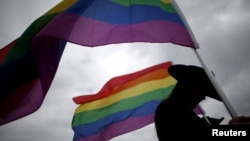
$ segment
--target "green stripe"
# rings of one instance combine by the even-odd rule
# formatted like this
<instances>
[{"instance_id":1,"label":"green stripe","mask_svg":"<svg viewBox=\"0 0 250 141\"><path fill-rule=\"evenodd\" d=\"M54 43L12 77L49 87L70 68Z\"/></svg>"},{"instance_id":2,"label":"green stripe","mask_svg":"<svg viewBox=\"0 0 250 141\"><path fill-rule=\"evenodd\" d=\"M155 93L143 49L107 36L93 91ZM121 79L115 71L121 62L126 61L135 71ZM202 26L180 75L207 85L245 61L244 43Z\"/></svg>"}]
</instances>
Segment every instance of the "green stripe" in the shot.
<instances>
[{"instance_id":1,"label":"green stripe","mask_svg":"<svg viewBox=\"0 0 250 141\"><path fill-rule=\"evenodd\" d=\"M164 99L169 96L175 85L172 85L165 88L158 89L141 95L134 97L122 100L115 103L106 107L101 108L96 110L91 110L75 114L74 119L72 125L73 127L78 125L93 122L100 119L112 114L122 111L132 109L137 107L149 101L157 100L161 100Z\"/></svg>"},{"instance_id":2,"label":"green stripe","mask_svg":"<svg viewBox=\"0 0 250 141\"><path fill-rule=\"evenodd\" d=\"M14 46L12 48L5 60L3 64L5 64L11 61L23 56L25 54L30 50L31 42L32 38L46 25L58 14L56 13L54 14L43 16L38 19L32 23L18 39Z\"/></svg>"},{"instance_id":3,"label":"green stripe","mask_svg":"<svg viewBox=\"0 0 250 141\"><path fill-rule=\"evenodd\" d=\"M159 0L110 0L116 3L121 5L126 6L139 5L154 6L161 7L164 11L173 13L177 13L175 9L171 3L167 4Z\"/></svg>"}]
</instances>

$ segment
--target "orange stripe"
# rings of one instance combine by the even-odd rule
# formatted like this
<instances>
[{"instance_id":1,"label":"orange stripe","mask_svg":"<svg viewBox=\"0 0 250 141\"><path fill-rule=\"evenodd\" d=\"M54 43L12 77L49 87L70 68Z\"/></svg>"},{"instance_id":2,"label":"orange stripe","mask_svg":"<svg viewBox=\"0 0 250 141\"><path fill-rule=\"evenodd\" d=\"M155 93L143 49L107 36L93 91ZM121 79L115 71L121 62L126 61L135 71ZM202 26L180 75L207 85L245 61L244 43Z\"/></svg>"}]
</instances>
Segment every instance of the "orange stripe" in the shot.
<instances>
[{"instance_id":1,"label":"orange stripe","mask_svg":"<svg viewBox=\"0 0 250 141\"><path fill-rule=\"evenodd\" d=\"M160 69L162 70L157 70L150 73L146 74L141 77L135 79L123 85L121 89L120 87L117 91L113 91L113 93L116 93L122 91L122 90L130 88L143 82L152 81L152 80L156 80L168 77L169 75L166 69Z\"/></svg>"}]
</instances>

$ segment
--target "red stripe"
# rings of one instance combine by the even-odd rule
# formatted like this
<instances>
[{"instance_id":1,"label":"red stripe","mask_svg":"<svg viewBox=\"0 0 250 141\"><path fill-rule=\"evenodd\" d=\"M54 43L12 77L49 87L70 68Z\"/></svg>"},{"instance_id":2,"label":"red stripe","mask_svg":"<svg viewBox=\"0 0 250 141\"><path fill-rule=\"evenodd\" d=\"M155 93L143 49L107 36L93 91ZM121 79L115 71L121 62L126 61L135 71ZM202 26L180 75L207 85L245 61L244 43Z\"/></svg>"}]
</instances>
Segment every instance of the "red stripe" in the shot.
<instances>
[{"instance_id":1,"label":"red stripe","mask_svg":"<svg viewBox=\"0 0 250 141\"><path fill-rule=\"evenodd\" d=\"M5 59L12 48L16 42L16 40L13 41L6 46L4 48L0 49L0 64L3 64Z\"/></svg>"}]
</instances>

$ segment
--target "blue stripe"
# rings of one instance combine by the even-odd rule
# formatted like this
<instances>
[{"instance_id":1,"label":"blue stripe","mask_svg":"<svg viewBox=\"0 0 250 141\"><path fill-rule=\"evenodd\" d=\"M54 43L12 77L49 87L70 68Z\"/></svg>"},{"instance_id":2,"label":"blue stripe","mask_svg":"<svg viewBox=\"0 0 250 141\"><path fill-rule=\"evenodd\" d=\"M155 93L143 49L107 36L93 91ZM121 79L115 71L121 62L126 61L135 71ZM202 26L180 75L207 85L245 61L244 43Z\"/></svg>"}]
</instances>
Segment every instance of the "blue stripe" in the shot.
<instances>
[{"instance_id":1,"label":"blue stripe","mask_svg":"<svg viewBox=\"0 0 250 141\"><path fill-rule=\"evenodd\" d=\"M75 140L86 137L92 136L102 131L110 125L113 124L123 121L129 118L134 117L143 116L151 114L155 112L157 106L160 104L161 100L157 101L151 101L144 104L136 108L124 111L119 112L108 116L99 120L94 122L81 125L74 127L72 127L75 133L74 137L74 141Z\"/></svg>"},{"instance_id":2,"label":"blue stripe","mask_svg":"<svg viewBox=\"0 0 250 141\"><path fill-rule=\"evenodd\" d=\"M144 5L135 5L128 7L121 5L120 5L109 0L79 0L77 3L70 8L66 10L66 12L73 13L90 18L105 22L112 24L133 24L138 23L155 20L166 20L172 22L177 23L183 26L185 26L184 25L180 17L176 13L172 13L164 11L161 7L152 6Z\"/></svg>"}]
</instances>

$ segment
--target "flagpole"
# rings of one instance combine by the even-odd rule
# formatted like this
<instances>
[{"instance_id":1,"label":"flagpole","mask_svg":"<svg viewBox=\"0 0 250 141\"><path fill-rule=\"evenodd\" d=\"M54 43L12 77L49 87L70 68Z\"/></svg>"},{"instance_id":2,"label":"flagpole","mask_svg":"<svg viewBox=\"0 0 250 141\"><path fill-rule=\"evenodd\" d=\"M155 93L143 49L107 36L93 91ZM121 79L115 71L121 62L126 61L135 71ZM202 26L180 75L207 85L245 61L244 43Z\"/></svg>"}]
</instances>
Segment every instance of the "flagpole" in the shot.
<instances>
[{"instance_id":1,"label":"flagpole","mask_svg":"<svg viewBox=\"0 0 250 141\"><path fill-rule=\"evenodd\" d=\"M231 116L232 117L236 117L237 115L237 114L227 98L222 90L218 85L214 78L214 77L208 69L203 61L201 57L197 51L197 49L199 49L200 48L196 39L186 20L186 19L175 0L170 0L175 7L183 21L187 29L191 36L191 37L195 44L195 47L193 49L200 63L204 69L211 82L216 90L218 94L222 100L226 108Z\"/></svg>"},{"instance_id":2,"label":"flagpole","mask_svg":"<svg viewBox=\"0 0 250 141\"><path fill-rule=\"evenodd\" d=\"M236 111L234 109L225 95L223 91L219 86L217 82L218 81L215 81L213 74L208 69L203 61L201 57L197 51L197 49L194 49L194 51L199 61L204 69L210 80L217 92L220 97L224 103L225 106L229 112L231 116L232 117L236 117L237 115Z\"/></svg>"}]
</instances>

